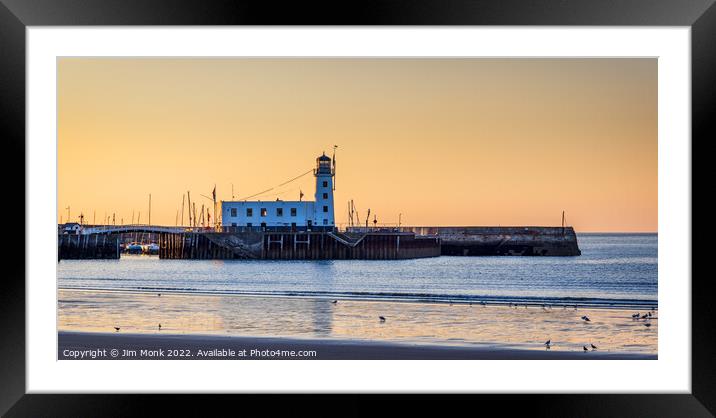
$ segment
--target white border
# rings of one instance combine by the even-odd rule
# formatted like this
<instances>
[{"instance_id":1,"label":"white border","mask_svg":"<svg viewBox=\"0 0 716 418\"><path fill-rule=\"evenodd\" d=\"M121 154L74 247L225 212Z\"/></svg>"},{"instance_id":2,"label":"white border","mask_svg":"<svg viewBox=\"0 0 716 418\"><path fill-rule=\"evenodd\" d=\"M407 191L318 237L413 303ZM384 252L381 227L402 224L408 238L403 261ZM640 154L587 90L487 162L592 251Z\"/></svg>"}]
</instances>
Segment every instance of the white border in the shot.
<instances>
[{"instance_id":1,"label":"white border","mask_svg":"<svg viewBox=\"0 0 716 418\"><path fill-rule=\"evenodd\" d=\"M690 285L691 281L690 260L690 28L556 28L552 27L414 28L165 28L71 28L29 27L27 34L27 205L28 211L26 264L27 270L27 392L111 392L370 391L570 392L690 392ZM56 179L56 60L57 56L474 56L507 57L659 57L659 123L659 352L657 361L327 361L91 361L56 361L56 216Z\"/></svg>"}]
</instances>

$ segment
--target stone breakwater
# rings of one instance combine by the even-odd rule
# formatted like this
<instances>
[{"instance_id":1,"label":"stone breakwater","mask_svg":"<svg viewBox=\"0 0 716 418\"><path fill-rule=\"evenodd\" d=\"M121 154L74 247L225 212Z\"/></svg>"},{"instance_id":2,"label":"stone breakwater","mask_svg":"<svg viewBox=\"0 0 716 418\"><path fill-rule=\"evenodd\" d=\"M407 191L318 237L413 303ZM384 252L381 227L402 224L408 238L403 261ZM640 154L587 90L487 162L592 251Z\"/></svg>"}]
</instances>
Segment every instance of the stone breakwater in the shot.
<instances>
[{"instance_id":1,"label":"stone breakwater","mask_svg":"<svg viewBox=\"0 0 716 418\"><path fill-rule=\"evenodd\" d=\"M402 231L411 232L421 236L438 236L441 240L441 255L452 256L485 256L502 255L525 256L577 256L582 254L578 246L576 233L572 227L537 227L533 226L497 227L492 226L482 227L477 226L457 227L433 227L426 226L401 228Z\"/></svg>"}]
</instances>

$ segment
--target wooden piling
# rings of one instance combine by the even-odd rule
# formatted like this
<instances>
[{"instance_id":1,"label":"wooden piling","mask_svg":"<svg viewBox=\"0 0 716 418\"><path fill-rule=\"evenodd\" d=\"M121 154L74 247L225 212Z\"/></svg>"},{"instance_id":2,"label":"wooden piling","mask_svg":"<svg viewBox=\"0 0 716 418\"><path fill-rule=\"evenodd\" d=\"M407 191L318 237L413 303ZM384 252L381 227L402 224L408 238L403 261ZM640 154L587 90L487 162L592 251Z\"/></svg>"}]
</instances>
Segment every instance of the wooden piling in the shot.
<instances>
[{"instance_id":1,"label":"wooden piling","mask_svg":"<svg viewBox=\"0 0 716 418\"><path fill-rule=\"evenodd\" d=\"M86 235L58 235L58 260L67 259L119 259L120 255L119 241L119 237L115 235L109 236L103 233L101 242L98 236Z\"/></svg>"},{"instance_id":2,"label":"wooden piling","mask_svg":"<svg viewBox=\"0 0 716 418\"><path fill-rule=\"evenodd\" d=\"M219 259L250 258L276 260L346 259L359 259L380 260L431 257L440 255L440 238L422 238L406 233L369 233L350 245L339 241L328 233L315 231L313 232L266 232L261 234L254 253L248 255L236 253L215 237L211 239L204 233L162 233L159 240L160 246L159 256L163 259ZM227 236L241 237L242 232L217 234Z\"/></svg>"}]
</instances>

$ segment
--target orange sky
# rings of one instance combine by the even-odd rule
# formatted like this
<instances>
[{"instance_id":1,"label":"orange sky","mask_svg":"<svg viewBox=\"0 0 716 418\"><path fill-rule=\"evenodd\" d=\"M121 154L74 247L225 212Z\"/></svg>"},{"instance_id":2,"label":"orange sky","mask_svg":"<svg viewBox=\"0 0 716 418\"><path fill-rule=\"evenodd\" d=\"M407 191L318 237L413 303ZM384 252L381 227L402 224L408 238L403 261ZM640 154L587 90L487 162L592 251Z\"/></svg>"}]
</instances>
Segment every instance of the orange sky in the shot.
<instances>
[{"instance_id":1,"label":"orange sky","mask_svg":"<svg viewBox=\"0 0 716 418\"><path fill-rule=\"evenodd\" d=\"M236 198L260 192L313 168L316 156L338 144L337 164L336 219L339 224L347 220L347 200L353 199L362 217L368 207L381 223L396 223L401 212L403 225L559 225L563 209L576 231L657 231L657 60L653 59L161 59L60 58L58 64L58 220L67 221L67 205L73 221L82 212L89 224L115 212L116 222L130 223L133 212L147 222L148 194L152 193L152 223L174 225L183 195L190 189L197 204L211 204L206 198L216 183L218 199L231 200L232 182ZM314 179L309 175L255 199L298 199L299 188L312 200Z\"/></svg>"}]
</instances>

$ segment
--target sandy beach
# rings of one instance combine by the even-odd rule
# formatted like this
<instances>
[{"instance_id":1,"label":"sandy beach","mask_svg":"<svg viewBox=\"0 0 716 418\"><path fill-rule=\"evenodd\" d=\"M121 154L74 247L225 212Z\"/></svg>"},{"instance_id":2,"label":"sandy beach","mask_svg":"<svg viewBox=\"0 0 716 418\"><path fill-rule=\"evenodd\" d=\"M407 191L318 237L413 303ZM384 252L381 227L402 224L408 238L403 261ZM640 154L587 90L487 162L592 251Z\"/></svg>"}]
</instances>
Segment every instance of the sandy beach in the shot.
<instances>
[{"instance_id":1,"label":"sandy beach","mask_svg":"<svg viewBox=\"0 0 716 418\"><path fill-rule=\"evenodd\" d=\"M495 346L459 346L325 339L273 338L230 336L165 334L161 335L112 333L58 332L58 360L89 359L105 360L118 359L169 360L298 360L302 359L311 360L349 359L364 360L498 360L502 359L523 360L628 360L657 359L655 354L622 353L591 351L587 352L516 349Z\"/></svg>"},{"instance_id":2,"label":"sandy beach","mask_svg":"<svg viewBox=\"0 0 716 418\"><path fill-rule=\"evenodd\" d=\"M254 342L281 347L321 347L319 358L578 358L628 354L625 358L655 358L657 353L658 313L648 320L634 320L631 311L617 309L494 305L355 300L312 298L299 298L185 294L83 290L64 290L59 291L59 318L60 348L85 349L111 346L110 341L121 341L124 347L197 348L215 348L209 341L232 347L251 346ZM551 339L549 352L543 343ZM589 316L590 322L582 321L581 316ZM599 348L592 352L591 343ZM585 354L583 346L590 348Z\"/></svg>"}]
</instances>

